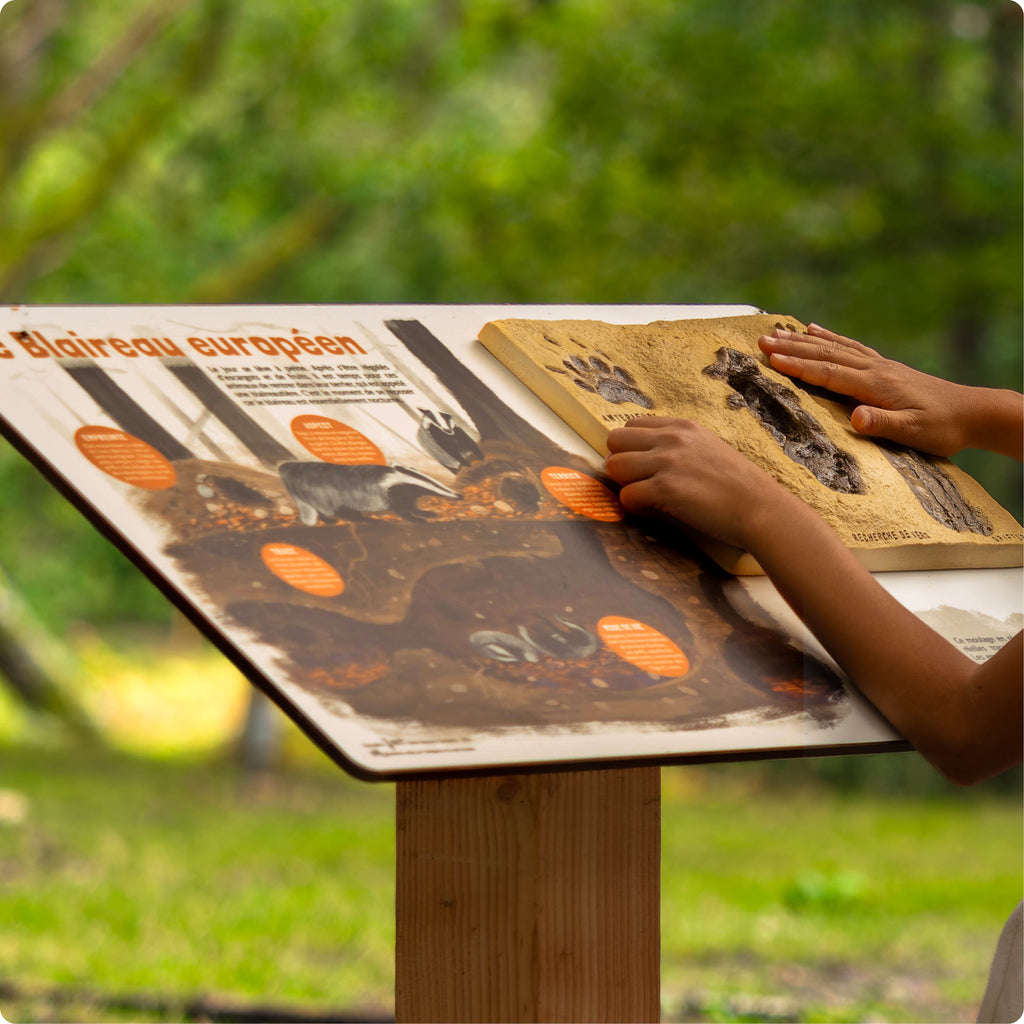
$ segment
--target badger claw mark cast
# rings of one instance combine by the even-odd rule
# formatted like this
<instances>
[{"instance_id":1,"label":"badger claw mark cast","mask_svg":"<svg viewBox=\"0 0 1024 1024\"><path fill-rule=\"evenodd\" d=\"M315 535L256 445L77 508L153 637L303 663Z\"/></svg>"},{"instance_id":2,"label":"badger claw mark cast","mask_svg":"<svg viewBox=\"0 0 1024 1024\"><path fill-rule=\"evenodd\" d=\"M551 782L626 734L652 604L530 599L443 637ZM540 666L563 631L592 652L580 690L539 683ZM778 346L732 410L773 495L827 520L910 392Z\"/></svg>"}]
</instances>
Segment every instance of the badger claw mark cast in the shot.
<instances>
[{"instance_id":1,"label":"badger claw mark cast","mask_svg":"<svg viewBox=\"0 0 1024 1024\"><path fill-rule=\"evenodd\" d=\"M794 392L782 384L768 378L752 356L731 348L720 348L716 354L717 362L704 368L704 373L713 378L726 381L733 390L727 401L732 408L746 408L781 447L789 458L807 468L822 484L839 493L864 494L865 487L856 458L838 447L826 434L814 418L801 407Z\"/></svg>"},{"instance_id":2,"label":"badger claw mark cast","mask_svg":"<svg viewBox=\"0 0 1024 1024\"><path fill-rule=\"evenodd\" d=\"M994 532L992 526L982 514L967 503L956 484L942 468L926 457L910 449L880 444L881 450L890 463L904 479L911 491L928 514L941 524L958 532L971 532L989 536Z\"/></svg>"}]
</instances>

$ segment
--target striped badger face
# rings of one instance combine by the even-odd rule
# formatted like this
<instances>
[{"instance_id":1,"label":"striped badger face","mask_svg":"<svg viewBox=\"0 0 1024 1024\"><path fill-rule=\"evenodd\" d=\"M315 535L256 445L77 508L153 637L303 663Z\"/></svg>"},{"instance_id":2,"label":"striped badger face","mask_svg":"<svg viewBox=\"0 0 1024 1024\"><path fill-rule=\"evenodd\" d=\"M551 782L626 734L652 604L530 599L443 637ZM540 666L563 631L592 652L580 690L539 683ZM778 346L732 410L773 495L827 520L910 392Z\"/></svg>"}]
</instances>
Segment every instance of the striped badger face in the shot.
<instances>
[{"instance_id":1,"label":"striped badger face","mask_svg":"<svg viewBox=\"0 0 1024 1024\"><path fill-rule=\"evenodd\" d=\"M455 421L451 415L445 412L436 413L427 409L418 409L422 416L417 434L417 441L429 455L452 472L456 472L463 466L483 459L483 454L473 437Z\"/></svg>"},{"instance_id":2,"label":"striped badger face","mask_svg":"<svg viewBox=\"0 0 1024 1024\"><path fill-rule=\"evenodd\" d=\"M482 654L494 660L505 662L537 662L541 655L572 660L582 660L597 652L599 645L598 637L585 628L574 623L559 615L552 616L534 615L528 625L517 625L518 635L497 631L485 630L472 633L469 638L470 643Z\"/></svg>"},{"instance_id":3,"label":"striped badger face","mask_svg":"<svg viewBox=\"0 0 1024 1024\"><path fill-rule=\"evenodd\" d=\"M340 519L357 519L371 513L392 512L406 518L428 518L429 514L417 509L416 501L427 494L457 499L460 495L418 471L400 466L362 465L338 465L327 462L283 462L279 467L282 482L297 506L302 523L308 526L315 525L319 518L332 523Z\"/></svg>"}]
</instances>

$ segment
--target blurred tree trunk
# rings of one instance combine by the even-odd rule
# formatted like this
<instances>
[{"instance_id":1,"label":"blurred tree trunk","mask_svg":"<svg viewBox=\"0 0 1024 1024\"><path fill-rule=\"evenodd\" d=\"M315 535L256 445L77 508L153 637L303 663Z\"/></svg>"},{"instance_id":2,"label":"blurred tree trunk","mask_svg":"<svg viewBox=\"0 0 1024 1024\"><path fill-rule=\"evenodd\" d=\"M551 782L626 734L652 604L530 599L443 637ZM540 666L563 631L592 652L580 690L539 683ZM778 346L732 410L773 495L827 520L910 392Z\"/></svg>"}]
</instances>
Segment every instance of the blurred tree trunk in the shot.
<instances>
[{"instance_id":1,"label":"blurred tree trunk","mask_svg":"<svg viewBox=\"0 0 1024 1024\"><path fill-rule=\"evenodd\" d=\"M239 741L239 755L243 769L248 774L262 773L274 770L280 762L284 737L281 714L271 700L260 691L252 688L246 716Z\"/></svg>"},{"instance_id":2,"label":"blurred tree trunk","mask_svg":"<svg viewBox=\"0 0 1024 1024\"><path fill-rule=\"evenodd\" d=\"M132 65L142 61L175 15L198 0L154 0L92 64L49 99L36 78L43 78L40 55L55 41L65 8L60 0L42 4L42 14L19 32L0 38L0 188L0 231L6 238L0 258L0 292L19 302L18 294L33 280L60 262L75 230L105 204L125 182L184 102L201 92L211 80L227 39L232 8L229 0L204 0L201 24L168 72L165 90L140 96L120 127L103 138L102 148L89 170L64 189L54 190L47 203L29 216L10 196L18 194L11 186L19 169L61 129L78 126ZM13 67L21 83L18 90L3 89Z\"/></svg>"},{"instance_id":3,"label":"blurred tree trunk","mask_svg":"<svg viewBox=\"0 0 1024 1024\"><path fill-rule=\"evenodd\" d=\"M71 675L74 658L59 639L46 631L22 600L4 571L0 568L0 683L6 684L20 701L34 713L56 717L78 738L97 744L103 742L99 729L71 691Z\"/></svg>"},{"instance_id":4,"label":"blurred tree trunk","mask_svg":"<svg viewBox=\"0 0 1024 1024\"><path fill-rule=\"evenodd\" d=\"M1000 128L1011 130L1020 125L1021 113L1021 91L1020 42L1023 10L1015 3L1003 3L996 8L989 33L990 79L990 102L993 118Z\"/></svg>"}]
</instances>

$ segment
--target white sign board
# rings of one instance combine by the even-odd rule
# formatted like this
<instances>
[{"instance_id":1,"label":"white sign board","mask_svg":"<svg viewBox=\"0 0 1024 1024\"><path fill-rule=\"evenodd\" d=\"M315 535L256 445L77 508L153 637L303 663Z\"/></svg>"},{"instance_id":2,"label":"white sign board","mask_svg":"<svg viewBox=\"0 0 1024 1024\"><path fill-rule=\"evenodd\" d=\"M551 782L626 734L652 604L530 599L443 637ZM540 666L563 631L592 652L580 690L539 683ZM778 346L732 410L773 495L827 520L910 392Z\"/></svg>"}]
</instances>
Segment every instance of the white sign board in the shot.
<instances>
[{"instance_id":1,"label":"white sign board","mask_svg":"<svg viewBox=\"0 0 1024 1024\"><path fill-rule=\"evenodd\" d=\"M510 316L631 323L754 312L749 306L336 306L12 307L0 311L0 428L246 672L348 770L370 777L498 767L888 748L900 738L847 684L764 579L735 580L719 571L683 538L624 517L598 457L475 341L484 322ZM893 593L970 653L1020 628L1020 570L986 570L977 582L969 572L890 574Z\"/></svg>"}]
</instances>

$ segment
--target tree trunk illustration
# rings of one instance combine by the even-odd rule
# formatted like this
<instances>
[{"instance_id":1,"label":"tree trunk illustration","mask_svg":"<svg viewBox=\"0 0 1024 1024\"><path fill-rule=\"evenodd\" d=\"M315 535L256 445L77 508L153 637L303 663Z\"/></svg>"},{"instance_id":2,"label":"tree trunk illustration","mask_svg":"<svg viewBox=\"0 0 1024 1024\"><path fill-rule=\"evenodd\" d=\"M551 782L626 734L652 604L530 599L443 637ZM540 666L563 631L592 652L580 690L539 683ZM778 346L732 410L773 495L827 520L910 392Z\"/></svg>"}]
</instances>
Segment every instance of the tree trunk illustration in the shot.
<instances>
[{"instance_id":1,"label":"tree trunk illustration","mask_svg":"<svg viewBox=\"0 0 1024 1024\"><path fill-rule=\"evenodd\" d=\"M193 454L112 380L109 375L92 360L60 360L63 368L123 430L146 442L171 461L193 458Z\"/></svg>"},{"instance_id":2,"label":"tree trunk illustration","mask_svg":"<svg viewBox=\"0 0 1024 1024\"><path fill-rule=\"evenodd\" d=\"M511 442L539 452L549 451L559 458L564 458L566 452L511 409L450 352L422 323L416 320L387 320L385 325L412 353L434 372L474 422L482 441L495 440Z\"/></svg>"},{"instance_id":3,"label":"tree trunk illustration","mask_svg":"<svg viewBox=\"0 0 1024 1024\"><path fill-rule=\"evenodd\" d=\"M161 361L175 376L226 428L268 468L275 469L283 462L295 460L295 455L279 442L254 420L210 379L199 366L186 359L171 357Z\"/></svg>"}]
</instances>

